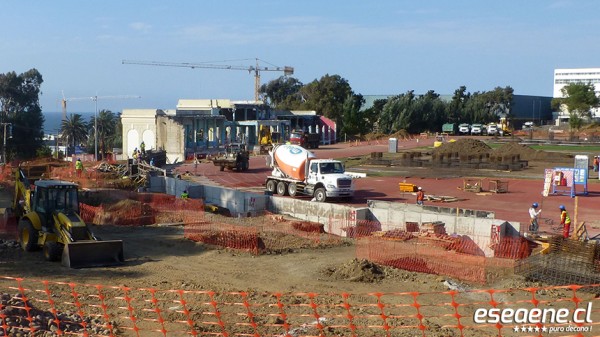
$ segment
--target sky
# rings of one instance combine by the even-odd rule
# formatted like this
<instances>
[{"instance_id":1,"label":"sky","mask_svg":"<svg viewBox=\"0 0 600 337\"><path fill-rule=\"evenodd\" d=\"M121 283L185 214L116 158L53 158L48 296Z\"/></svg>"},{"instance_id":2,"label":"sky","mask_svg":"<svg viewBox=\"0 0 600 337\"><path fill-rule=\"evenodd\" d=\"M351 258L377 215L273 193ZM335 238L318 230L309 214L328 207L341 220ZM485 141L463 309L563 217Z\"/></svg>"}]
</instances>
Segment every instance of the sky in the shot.
<instances>
[{"instance_id":1,"label":"sky","mask_svg":"<svg viewBox=\"0 0 600 337\"><path fill-rule=\"evenodd\" d=\"M213 99L254 100L254 74L244 70L171 67L123 64L123 60L181 63L205 63L242 68L254 66L257 58L261 67L294 67L293 77L306 84L327 75L338 75L347 80L355 93L365 95L397 95L413 89L417 94L433 90L440 94L451 94L463 84L471 92L492 90L496 87L512 86L516 94L552 96L554 69L600 67L600 0L515 0L493 1L469 0L453 1L441 0L419 1L388 0L368 1L342 0L310 0L296 1L274 0L181 0L177 1L133 0L129 1L3 0L0 4L0 73L15 72L19 74L35 67L43 76L40 101L44 113L61 111L61 98L68 98L67 113L84 112L106 109L116 112L131 108L174 109L179 99ZM263 84L284 74L278 71L263 71L260 78Z\"/></svg>"}]
</instances>

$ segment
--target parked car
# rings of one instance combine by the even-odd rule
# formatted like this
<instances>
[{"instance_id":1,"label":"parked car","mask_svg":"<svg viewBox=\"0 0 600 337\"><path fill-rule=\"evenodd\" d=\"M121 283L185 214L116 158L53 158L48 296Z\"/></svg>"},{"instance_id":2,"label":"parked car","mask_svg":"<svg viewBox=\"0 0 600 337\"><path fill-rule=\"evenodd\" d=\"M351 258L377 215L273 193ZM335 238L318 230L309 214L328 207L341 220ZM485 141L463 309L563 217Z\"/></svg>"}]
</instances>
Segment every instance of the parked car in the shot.
<instances>
[{"instance_id":1,"label":"parked car","mask_svg":"<svg viewBox=\"0 0 600 337\"><path fill-rule=\"evenodd\" d=\"M470 125L465 123L459 125L459 134L463 135L471 133L470 132Z\"/></svg>"},{"instance_id":2,"label":"parked car","mask_svg":"<svg viewBox=\"0 0 600 337\"><path fill-rule=\"evenodd\" d=\"M471 135L481 135L483 131L483 127L482 124L472 124L471 127L471 131L470 129Z\"/></svg>"},{"instance_id":3,"label":"parked car","mask_svg":"<svg viewBox=\"0 0 600 337\"><path fill-rule=\"evenodd\" d=\"M487 125L487 135L497 135L498 133L498 127L496 123L491 123Z\"/></svg>"},{"instance_id":4,"label":"parked car","mask_svg":"<svg viewBox=\"0 0 600 337\"><path fill-rule=\"evenodd\" d=\"M528 130L533 128L534 126L534 122L525 122L522 127L523 130Z\"/></svg>"}]
</instances>

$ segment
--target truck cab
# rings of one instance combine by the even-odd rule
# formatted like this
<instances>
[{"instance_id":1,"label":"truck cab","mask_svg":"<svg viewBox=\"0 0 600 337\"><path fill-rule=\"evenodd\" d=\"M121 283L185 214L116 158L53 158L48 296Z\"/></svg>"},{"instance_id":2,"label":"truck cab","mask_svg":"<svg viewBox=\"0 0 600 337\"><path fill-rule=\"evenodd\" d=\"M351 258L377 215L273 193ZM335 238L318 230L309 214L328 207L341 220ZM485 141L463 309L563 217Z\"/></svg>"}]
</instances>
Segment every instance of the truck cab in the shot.
<instances>
[{"instance_id":1,"label":"truck cab","mask_svg":"<svg viewBox=\"0 0 600 337\"><path fill-rule=\"evenodd\" d=\"M491 136L499 134L498 133L498 127L496 123L491 123L487 125L487 135L491 135Z\"/></svg>"},{"instance_id":2,"label":"truck cab","mask_svg":"<svg viewBox=\"0 0 600 337\"><path fill-rule=\"evenodd\" d=\"M463 123L459 125L459 129L458 130L459 134L464 135L466 135L470 133L470 125L465 123Z\"/></svg>"},{"instance_id":3,"label":"truck cab","mask_svg":"<svg viewBox=\"0 0 600 337\"><path fill-rule=\"evenodd\" d=\"M344 164L338 160L328 159L313 159L310 163L307 178L307 183L306 187L308 194L314 194L315 200L321 202L328 198L352 198L354 189L352 177L346 174Z\"/></svg>"},{"instance_id":4,"label":"truck cab","mask_svg":"<svg viewBox=\"0 0 600 337\"><path fill-rule=\"evenodd\" d=\"M471 135L481 135L482 133L482 128L483 130L482 124L476 124L478 123L470 125L472 126L470 131Z\"/></svg>"}]
</instances>

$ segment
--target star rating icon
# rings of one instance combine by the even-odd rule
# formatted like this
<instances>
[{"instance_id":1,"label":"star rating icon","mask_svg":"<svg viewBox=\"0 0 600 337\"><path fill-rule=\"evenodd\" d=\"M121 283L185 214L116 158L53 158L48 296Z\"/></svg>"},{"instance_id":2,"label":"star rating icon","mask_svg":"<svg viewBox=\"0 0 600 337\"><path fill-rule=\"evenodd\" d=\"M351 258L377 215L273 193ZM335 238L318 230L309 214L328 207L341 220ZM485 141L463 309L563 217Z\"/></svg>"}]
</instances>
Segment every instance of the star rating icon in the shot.
<instances>
[{"instance_id":1,"label":"star rating icon","mask_svg":"<svg viewBox=\"0 0 600 337\"><path fill-rule=\"evenodd\" d=\"M544 326L541 327L537 326L532 326L520 325L522 326L517 326L513 327L513 331L516 332L541 332L547 332L548 330L548 328Z\"/></svg>"}]
</instances>

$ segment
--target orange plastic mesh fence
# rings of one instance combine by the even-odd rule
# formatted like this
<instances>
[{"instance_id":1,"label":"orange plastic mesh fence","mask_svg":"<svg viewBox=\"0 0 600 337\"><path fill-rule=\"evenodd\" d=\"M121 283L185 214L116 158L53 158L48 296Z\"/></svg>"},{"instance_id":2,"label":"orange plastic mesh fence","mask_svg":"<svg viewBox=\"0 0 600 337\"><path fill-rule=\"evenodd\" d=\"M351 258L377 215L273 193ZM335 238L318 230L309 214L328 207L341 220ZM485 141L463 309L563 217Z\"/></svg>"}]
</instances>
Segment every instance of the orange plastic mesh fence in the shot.
<instances>
[{"instance_id":1,"label":"orange plastic mesh fence","mask_svg":"<svg viewBox=\"0 0 600 337\"><path fill-rule=\"evenodd\" d=\"M275 251L342 244L343 238L325 233L322 225L316 223L299 221L283 221L271 224L267 221L263 224L252 224L245 218L231 218L228 224L218 222L200 221L185 221L184 234L188 239L229 248L245 250L257 254L267 251Z\"/></svg>"},{"instance_id":2,"label":"orange plastic mesh fence","mask_svg":"<svg viewBox=\"0 0 600 337\"><path fill-rule=\"evenodd\" d=\"M209 244L230 248L248 251L254 254L258 254L259 248L259 239L256 227L210 222L194 222L185 224L184 231L184 236L188 239Z\"/></svg>"},{"instance_id":3,"label":"orange plastic mesh fence","mask_svg":"<svg viewBox=\"0 0 600 337\"><path fill-rule=\"evenodd\" d=\"M420 243L422 240L400 241L395 241L377 237L364 237L356 241L356 254L357 258L370 260L377 263L411 271L450 276L463 280L481 283L486 283L486 273L485 269L486 257L459 253L449 251L441 247L434 245L427 245Z\"/></svg>"},{"instance_id":4,"label":"orange plastic mesh fence","mask_svg":"<svg viewBox=\"0 0 600 337\"><path fill-rule=\"evenodd\" d=\"M547 336L600 336L600 300L592 294L600 292L600 285L543 287L535 288L483 290L450 290L442 292L346 293L323 294L310 292L284 293L222 292L203 290L163 289L83 284L7 277L0 277L0 334L14 336L27 335L86 336L250 336L258 337L359 336ZM538 317L536 323L525 323L522 316L533 309L548 313ZM558 310L566 310L572 323L549 320ZM501 323L483 312L493 309L506 314L509 319Z\"/></svg>"},{"instance_id":5,"label":"orange plastic mesh fence","mask_svg":"<svg viewBox=\"0 0 600 337\"><path fill-rule=\"evenodd\" d=\"M95 206L84 204L80 204L80 213L84 221L91 223L100 224L129 225L147 225L157 223L184 223L201 221L204 217L204 204L202 200L198 199L178 199L172 196L168 196L148 193L142 194L122 191L116 192L109 197L115 199L117 196L121 201Z\"/></svg>"}]
</instances>

